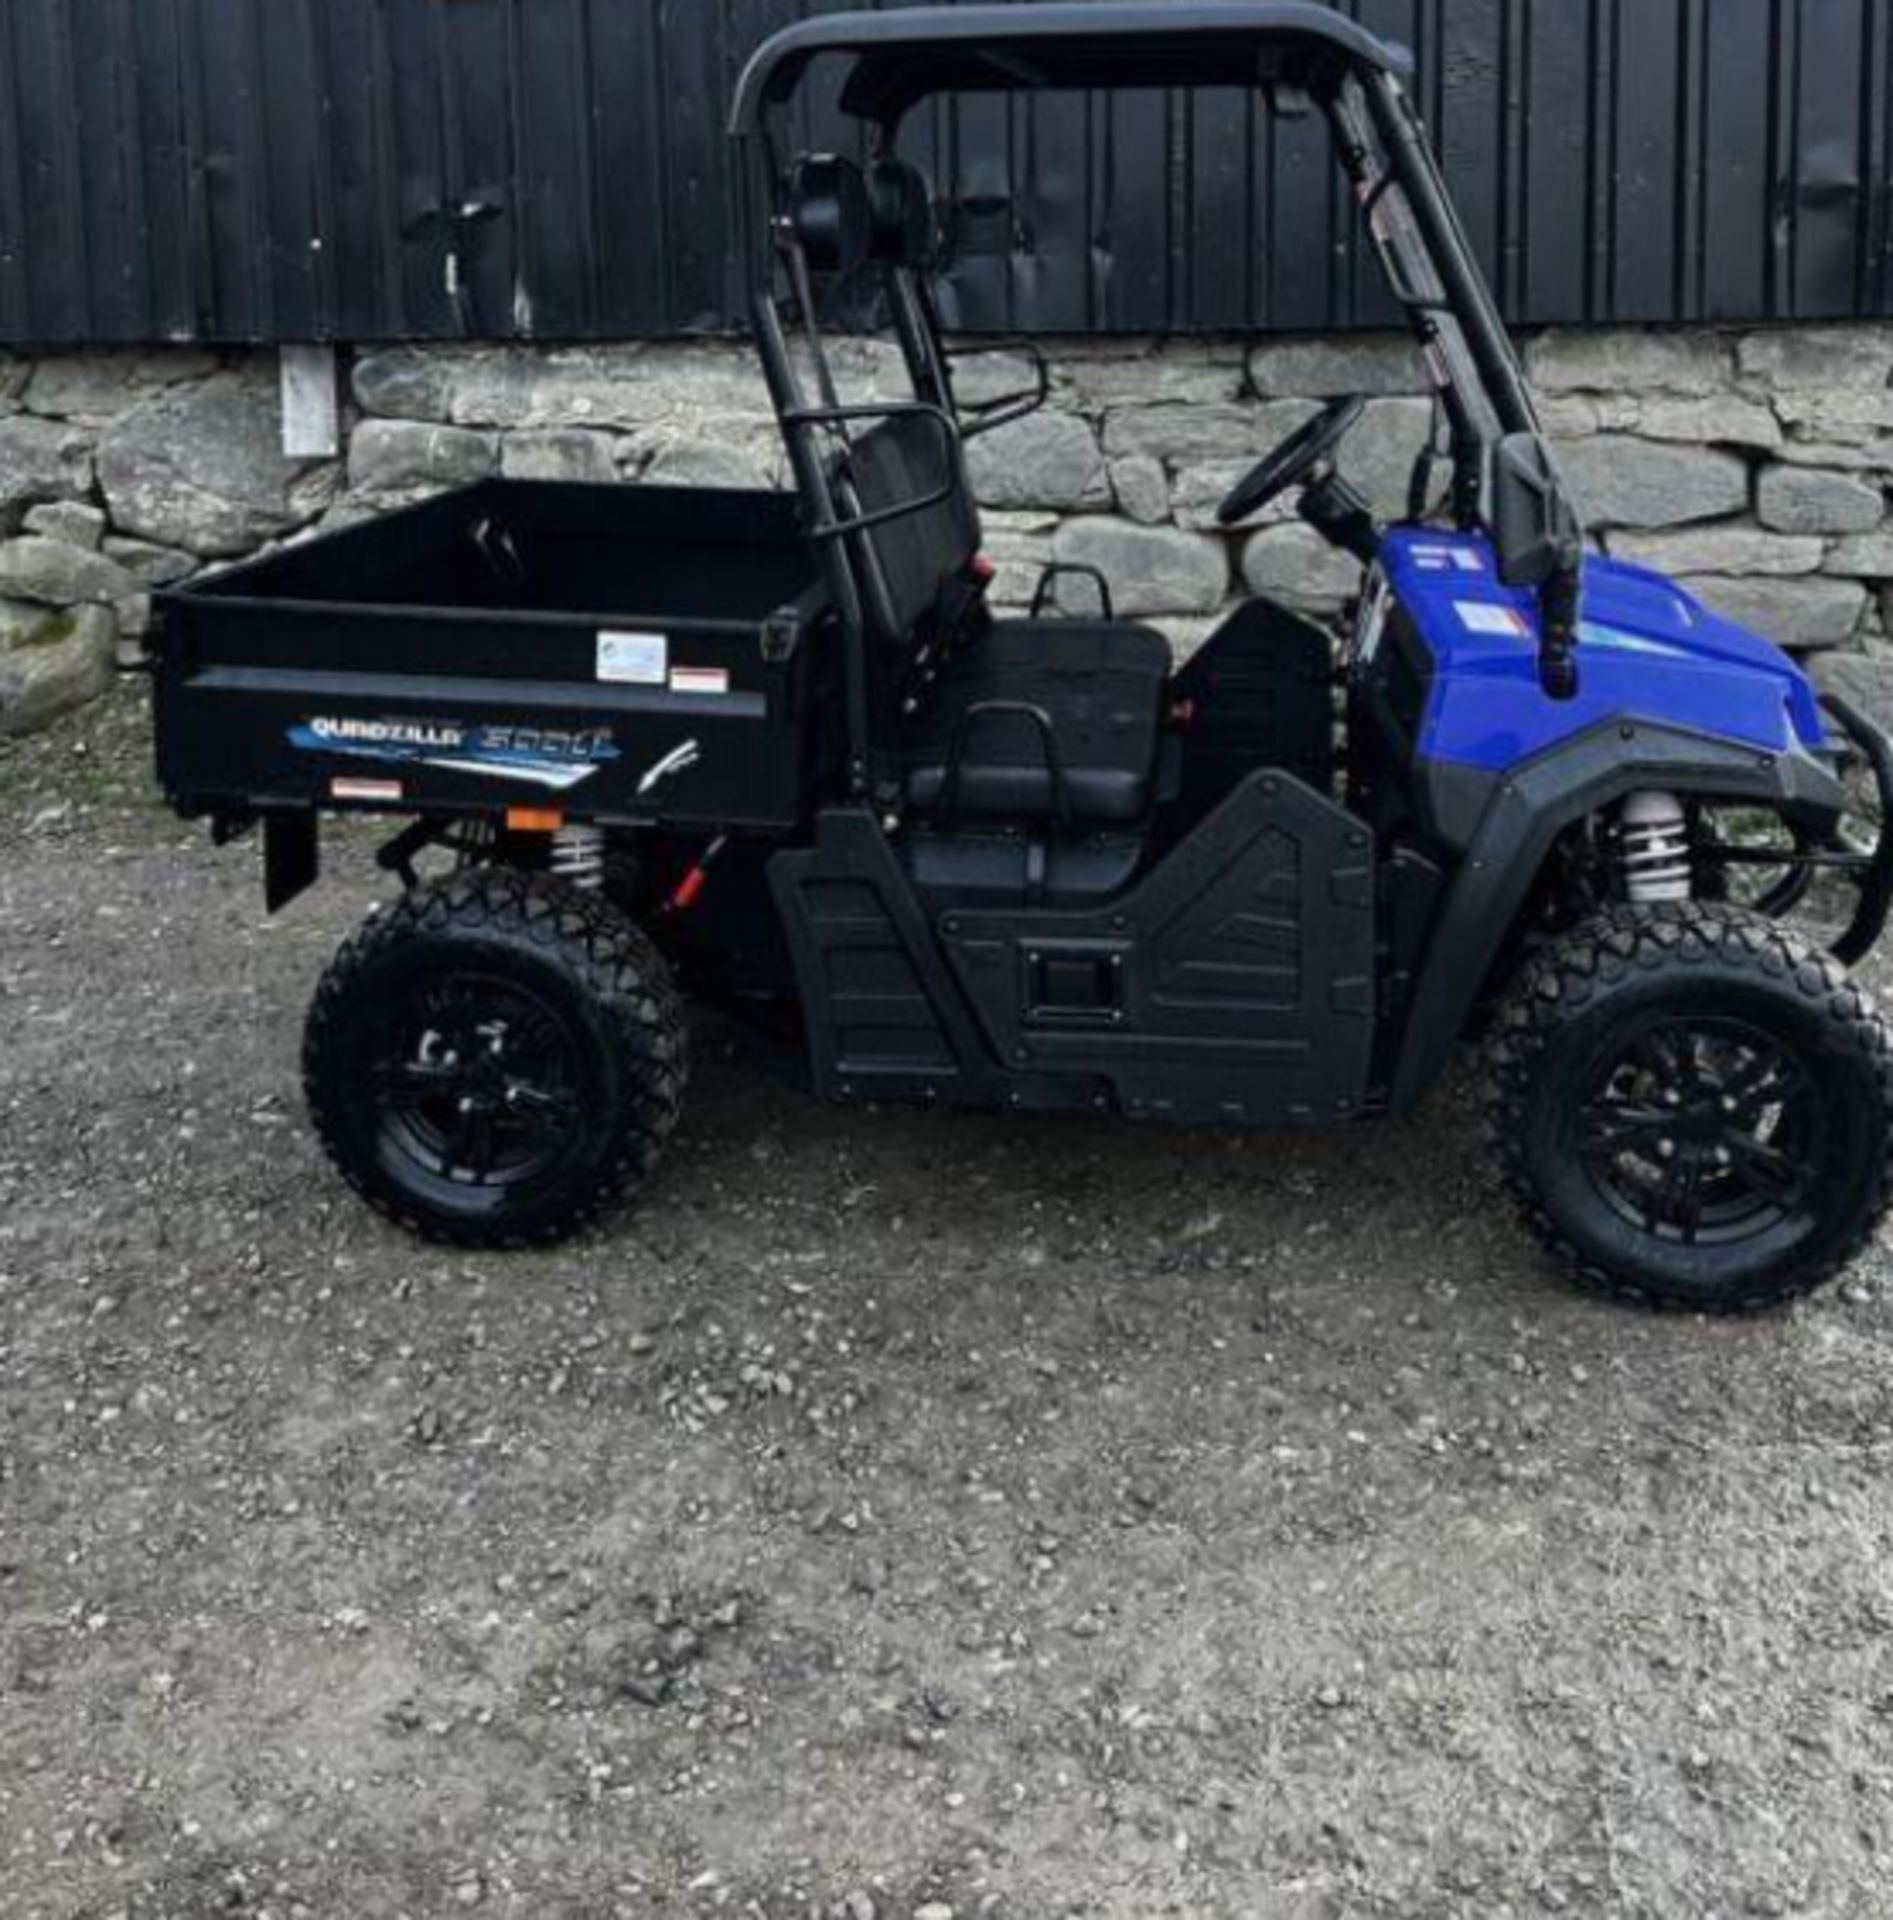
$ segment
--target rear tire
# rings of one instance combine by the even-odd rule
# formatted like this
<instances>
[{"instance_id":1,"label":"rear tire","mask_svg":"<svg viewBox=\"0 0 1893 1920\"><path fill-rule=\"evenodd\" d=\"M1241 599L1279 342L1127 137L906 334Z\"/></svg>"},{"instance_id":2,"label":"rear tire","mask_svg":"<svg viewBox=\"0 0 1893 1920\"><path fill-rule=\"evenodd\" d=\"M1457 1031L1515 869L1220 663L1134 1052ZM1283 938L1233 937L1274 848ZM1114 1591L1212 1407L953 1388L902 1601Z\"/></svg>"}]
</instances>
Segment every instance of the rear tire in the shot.
<instances>
[{"instance_id":1,"label":"rear tire","mask_svg":"<svg viewBox=\"0 0 1893 1920\"><path fill-rule=\"evenodd\" d=\"M347 942L320 981L306 1027L303 1071L310 1110L323 1145L345 1178L382 1214L421 1237L464 1246L513 1248L556 1244L583 1229L650 1175L678 1119L687 1073L685 1014L662 958L642 934L601 898L544 876L486 867L414 888Z\"/></svg>"},{"instance_id":2,"label":"rear tire","mask_svg":"<svg viewBox=\"0 0 1893 1920\"><path fill-rule=\"evenodd\" d=\"M1841 1271L1866 1245L1888 1208L1893 1085L1887 1028L1868 996L1833 959L1770 922L1731 907L1692 905L1615 911L1578 929L1530 961L1505 1002L1487 1043L1489 1133L1504 1175L1535 1234L1588 1288L1645 1304L1717 1313L1772 1307L1809 1293Z\"/></svg>"}]
</instances>

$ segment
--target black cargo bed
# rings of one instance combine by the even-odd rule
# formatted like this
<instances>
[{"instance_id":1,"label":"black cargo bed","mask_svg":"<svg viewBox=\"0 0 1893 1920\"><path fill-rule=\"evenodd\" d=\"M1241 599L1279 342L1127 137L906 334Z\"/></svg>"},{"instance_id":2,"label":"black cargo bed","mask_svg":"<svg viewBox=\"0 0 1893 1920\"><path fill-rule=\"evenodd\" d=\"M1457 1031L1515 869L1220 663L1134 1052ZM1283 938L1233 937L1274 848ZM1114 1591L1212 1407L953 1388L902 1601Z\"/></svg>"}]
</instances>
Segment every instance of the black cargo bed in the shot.
<instances>
[{"instance_id":1,"label":"black cargo bed","mask_svg":"<svg viewBox=\"0 0 1893 1920\"><path fill-rule=\"evenodd\" d=\"M158 596L155 640L158 774L175 804L192 813L307 807L461 813L555 806L572 818L787 828L803 814L821 729L811 718L827 611L791 494L491 481L284 550Z\"/></svg>"}]
</instances>

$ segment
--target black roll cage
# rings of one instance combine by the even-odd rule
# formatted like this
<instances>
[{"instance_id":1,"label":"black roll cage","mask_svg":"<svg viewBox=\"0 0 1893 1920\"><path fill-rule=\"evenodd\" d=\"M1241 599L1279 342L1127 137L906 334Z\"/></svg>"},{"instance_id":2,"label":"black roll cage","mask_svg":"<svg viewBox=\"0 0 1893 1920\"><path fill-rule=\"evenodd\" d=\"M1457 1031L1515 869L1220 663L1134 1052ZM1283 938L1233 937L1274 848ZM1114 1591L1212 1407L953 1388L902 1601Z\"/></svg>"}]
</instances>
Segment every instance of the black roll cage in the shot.
<instances>
[{"instance_id":1,"label":"black roll cage","mask_svg":"<svg viewBox=\"0 0 1893 1920\"><path fill-rule=\"evenodd\" d=\"M808 523L845 631L849 788L897 809L899 786L893 742L875 719L862 589L850 557L850 535L939 503L940 492L867 517L845 510L832 479L834 440L845 446L850 425L916 411L932 416L955 444L1032 409L1049 387L1042 354L1031 346L1039 393L983 409L958 406L929 273L909 266L887 271L889 309L916 399L900 403L842 408L823 343L809 269L786 204L790 177L776 122L820 57L838 54L853 61L840 90L841 109L863 123L873 158L896 159L902 122L920 102L943 93L1223 87L1247 75L1282 104L1311 102L1324 113L1392 293L1413 330L1451 434L1452 514L1461 527L1486 526L1489 464L1499 441L1523 434L1544 445L1543 427L1518 357L1473 253L1403 79L1409 57L1342 15L1300 0L1050 0L1046 4L927 7L821 16L780 31L757 50L741 78L730 124L758 347ZM808 399L790 342L799 327L820 398Z\"/></svg>"}]
</instances>

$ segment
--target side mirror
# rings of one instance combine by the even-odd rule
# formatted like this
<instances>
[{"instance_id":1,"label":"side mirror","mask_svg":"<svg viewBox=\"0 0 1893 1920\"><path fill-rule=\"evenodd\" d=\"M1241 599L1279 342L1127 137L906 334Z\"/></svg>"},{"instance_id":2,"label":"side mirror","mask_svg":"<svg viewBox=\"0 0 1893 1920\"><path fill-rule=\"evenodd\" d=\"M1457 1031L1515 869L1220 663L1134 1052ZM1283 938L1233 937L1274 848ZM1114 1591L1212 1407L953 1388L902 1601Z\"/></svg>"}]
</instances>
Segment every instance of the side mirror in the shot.
<instances>
[{"instance_id":1,"label":"side mirror","mask_svg":"<svg viewBox=\"0 0 1893 1920\"><path fill-rule=\"evenodd\" d=\"M1583 530L1559 472L1543 442L1535 435L1520 433L1499 440L1493 450L1490 470L1488 516L1502 579L1507 585L1541 588L1559 572L1582 566Z\"/></svg>"},{"instance_id":2,"label":"side mirror","mask_svg":"<svg viewBox=\"0 0 1893 1920\"><path fill-rule=\"evenodd\" d=\"M1583 556L1583 526L1550 451L1537 435L1522 432L1504 437L1493 448L1487 488L1487 518L1503 583L1537 590L1541 613L1541 681L1548 696L1568 700L1577 692L1576 649Z\"/></svg>"}]
</instances>

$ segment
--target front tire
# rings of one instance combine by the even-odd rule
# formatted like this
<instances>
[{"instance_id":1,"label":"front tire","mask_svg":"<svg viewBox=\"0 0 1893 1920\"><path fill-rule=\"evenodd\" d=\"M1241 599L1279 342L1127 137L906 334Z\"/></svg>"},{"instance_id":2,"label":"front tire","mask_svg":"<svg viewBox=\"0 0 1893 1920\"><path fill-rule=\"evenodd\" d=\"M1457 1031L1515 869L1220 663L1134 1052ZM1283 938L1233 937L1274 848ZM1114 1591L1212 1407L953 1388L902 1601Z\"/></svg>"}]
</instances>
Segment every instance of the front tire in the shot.
<instances>
[{"instance_id":1,"label":"front tire","mask_svg":"<svg viewBox=\"0 0 1893 1920\"><path fill-rule=\"evenodd\" d=\"M488 867L417 887L372 920L342 948L319 984L305 1031L304 1077L312 1117L327 1152L349 1183L385 1216L426 1239L477 1247L549 1246L572 1236L650 1175L677 1120L688 1069L684 1012L662 958L640 932L601 898L544 876Z\"/></svg>"},{"instance_id":2,"label":"front tire","mask_svg":"<svg viewBox=\"0 0 1893 1920\"><path fill-rule=\"evenodd\" d=\"M1488 1041L1488 1129L1505 1178L1539 1239L1589 1288L1646 1304L1721 1313L1775 1306L1814 1291L1865 1247L1887 1210L1893 1129L1893 1065L1886 1026L1865 992L1829 957L1765 919L1725 906L1691 905L1614 911L1564 937L1529 963L1505 1002Z\"/></svg>"}]
</instances>

